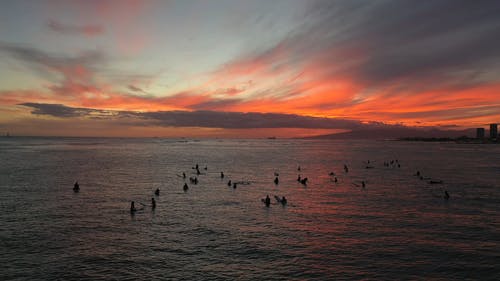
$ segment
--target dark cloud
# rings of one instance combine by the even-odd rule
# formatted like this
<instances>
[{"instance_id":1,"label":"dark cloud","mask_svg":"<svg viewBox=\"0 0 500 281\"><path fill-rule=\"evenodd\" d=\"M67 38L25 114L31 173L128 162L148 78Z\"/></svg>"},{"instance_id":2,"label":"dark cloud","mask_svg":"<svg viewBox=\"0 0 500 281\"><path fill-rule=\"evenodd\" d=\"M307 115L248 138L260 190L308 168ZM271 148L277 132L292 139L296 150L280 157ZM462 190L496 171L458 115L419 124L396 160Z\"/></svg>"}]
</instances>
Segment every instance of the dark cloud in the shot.
<instances>
[{"instance_id":1,"label":"dark cloud","mask_svg":"<svg viewBox=\"0 0 500 281\"><path fill-rule=\"evenodd\" d=\"M190 109L197 110L214 110L219 109L229 108L242 102L242 99L232 98L229 99L227 98L223 99L213 99L206 101L200 102L190 106Z\"/></svg>"},{"instance_id":2,"label":"dark cloud","mask_svg":"<svg viewBox=\"0 0 500 281\"><path fill-rule=\"evenodd\" d=\"M28 103L23 103L18 105L30 107L34 109L30 112L35 115L45 115L64 118L71 117L77 117L88 116L92 110L88 109L68 107L60 104L50 104Z\"/></svg>"},{"instance_id":3,"label":"dark cloud","mask_svg":"<svg viewBox=\"0 0 500 281\"><path fill-rule=\"evenodd\" d=\"M31 70L45 78L50 78L50 80L57 80L57 75L61 75L67 80L87 80L85 81L91 80L96 66L106 61L105 55L97 51L92 51L84 52L76 56L68 56L51 54L32 47L20 45L4 43L0 42L0 51L30 66Z\"/></svg>"},{"instance_id":4,"label":"dark cloud","mask_svg":"<svg viewBox=\"0 0 500 281\"><path fill-rule=\"evenodd\" d=\"M420 78L438 75L445 78L461 80L462 76L453 72L476 71L483 70L484 67L499 66L500 33L500 3L496 1L461 1L453 0L423 1L419 2L403 0L384 2L368 11L360 22L359 27L352 31L350 40L357 41L363 44L368 55L367 59L360 66L360 73L362 78L369 81L389 81L396 78Z\"/></svg>"},{"instance_id":5,"label":"dark cloud","mask_svg":"<svg viewBox=\"0 0 500 281\"><path fill-rule=\"evenodd\" d=\"M285 67L293 69L312 62L318 67L317 78L331 79L341 76L353 77L358 82L367 87L376 87L399 82L407 87L438 86L453 87L457 85L464 87L499 79L500 63L500 2L488 0L473 1L457 0L416 1L410 0L378 1L331 1L311 1L309 12L305 15L304 23L287 37L270 49L249 54L225 65L223 69L239 69L233 65L264 65L264 70L271 73Z\"/></svg>"},{"instance_id":6,"label":"dark cloud","mask_svg":"<svg viewBox=\"0 0 500 281\"><path fill-rule=\"evenodd\" d=\"M291 114L253 113L229 112L203 111L165 111L161 112L153 112L141 113L140 116L155 121L164 126L185 127L189 126L215 128L238 129L263 128L294 128L329 129L347 129L361 126L360 122L352 120L325 118L320 118L303 116Z\"/></svg>"},{"instance_id":7,"label":"dark cloud","mask_svg":"<svg viewBox=\"0 0 500 281\"><path fill-rule=\"evenodd\" d=\"M25 62L35 63L49 67L58 68L68 65L92 65L103 61L104 58L103 54L97 51L91 51L85 52L77 56L59 56L47 53L36 48L20 45L4 43L0 42L0 50L10 55L15 58Z\"/></svg>"},{"instance_id":8,"label":"dark cloud","mask_svg":"<svg viewBox=\"0 0 500 281\"><path fill-rule=\"evenodd\" d=\"M143 89L133 85L128 85L127 88L132 91L134 92L138 92L145 93L145 91Z\"/></svg>"},{"instance_id":9,"label":"dark cloud","mask_svg":"<svg viewBox=\"0 0 500 281\"><path fill-rule=\"evenodd\" d=\"M103 26L95 25L84 25L80 26L76 25L63 24L54 20L51 20L47 23L47 27L51 30L58 33L68 35L76 35L95 36L103 34L104 30Z\"/></svg>"},{"instance_id":10,"label":"dark cloud","mask_svg":"<svg viewBox=\"0 0 500 281\"><path fill-rule=\"evenodd\" d=\"M140 88L133 85L128 85L128 89L129 89L135 92L141 92L144 91Z\"/></svg>"},{"instance_id":11,"label":"dark cloud","mask_svg":"<svg viewBox=\"0 0 500 281\"><path fill-rule=\"evenodd\" d=\"M473 118L489 116L493 115L499 112L499 105L495 104L491 105L468 107L447 109L433 110L422 111L414 112L389 113L383 112L373 112L376 114L383 115L387 115L393 118L399 119L400 118L405 118L420 119L432 116L437 119L442 121L451 120L461 119L466 118Z\"/></svg>"},{"instance_id":12,"label":"dark cloud","mask_svg":"<svg viewBox=\"0 0 500 281\"><path fill-rule=\"evenodd\" d=\"M21 105L33 108L32 114L37 115L44 115L62 118L87 117L106 119L122 119L126 118L138 121L143 121L143 125L150 125L170 127L196 127L238 129L265 128L298 128L321 129L351 129L360 128L366 126L385 126L380 123L374 123L367 125L355 120L311 117L291 114L257 113L228 112L206 111L168 111L146 112L124 111L112 111L84 108L76 108L58 104L24 103Z\"/></svg>"}]
</instances>

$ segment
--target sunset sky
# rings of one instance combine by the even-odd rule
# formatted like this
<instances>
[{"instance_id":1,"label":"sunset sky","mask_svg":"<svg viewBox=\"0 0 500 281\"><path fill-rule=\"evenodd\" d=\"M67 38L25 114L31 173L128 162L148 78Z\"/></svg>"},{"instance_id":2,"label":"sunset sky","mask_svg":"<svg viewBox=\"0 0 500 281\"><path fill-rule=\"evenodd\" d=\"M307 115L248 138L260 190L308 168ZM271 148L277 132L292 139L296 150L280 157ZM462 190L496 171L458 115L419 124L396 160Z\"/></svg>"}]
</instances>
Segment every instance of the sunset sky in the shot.
<instances>
[{"instance_id":1,"label":"sunset sky","mask_svg":"<svg viewBox=\"0 0 500 281\"><path fill-rule=\"evenodd\" d=\"M398 125L455 129L482 127L500 120L500 1L405 1L293 1L194 0L178 1L16 1L1 1L0 18L0 133L16 135L212 137L248 137L317 135L362 128Z\"/></svg>"}]
</instances>

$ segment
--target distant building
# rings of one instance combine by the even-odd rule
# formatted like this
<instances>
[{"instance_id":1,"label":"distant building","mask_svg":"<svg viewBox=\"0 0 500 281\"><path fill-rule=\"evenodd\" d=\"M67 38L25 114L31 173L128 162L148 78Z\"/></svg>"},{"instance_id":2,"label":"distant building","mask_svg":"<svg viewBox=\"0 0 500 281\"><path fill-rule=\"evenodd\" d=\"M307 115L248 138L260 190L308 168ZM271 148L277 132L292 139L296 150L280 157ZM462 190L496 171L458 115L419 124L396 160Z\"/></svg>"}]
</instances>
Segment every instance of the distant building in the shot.
<instances>
[{"instance_id":1,"label":"distant building","mask_svg":"<svg viewBox=\"0 0 500 281\"><path fill-rule=\"evenodd\" d=\"M481 139L483 139L485 136L485 129L483 128L477 128L476 131L476 138Z\"/></svg>"},{"instance_id":2,"label":"distant building","mask_svg":"<svg viewBox=\"0 0 500 281\"><path fill-rule=\"evenodd\" d=\"M492 139L496 139L498 135L498 125L496 124L490 124L490 138Z\"/></svg>"}]
</instances>

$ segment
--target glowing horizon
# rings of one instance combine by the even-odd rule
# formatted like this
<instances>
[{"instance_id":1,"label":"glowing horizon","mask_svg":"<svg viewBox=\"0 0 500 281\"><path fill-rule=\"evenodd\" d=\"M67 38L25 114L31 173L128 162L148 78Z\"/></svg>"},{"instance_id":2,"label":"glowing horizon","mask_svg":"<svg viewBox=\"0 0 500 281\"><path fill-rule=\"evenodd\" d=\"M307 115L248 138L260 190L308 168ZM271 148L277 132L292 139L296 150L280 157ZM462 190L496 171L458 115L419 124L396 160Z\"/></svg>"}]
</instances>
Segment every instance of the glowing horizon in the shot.
<instances>
[{"instance_id":1,"label":"glowing horizon","mask_svg":"<svg viewBox=\"0 0 500 281\"><path fill-rule=\"evenodd\" d=\"M494 1L434 1L428 4L409 1L387 1L363 3L352 1L176 1L55 1L5 1L0 16L0 132L22 135L156 136L230 137L302 136L340 132L371 124L379 124L460 129L486 126L500 121L500 41L497 35L500 28L500 5ZM236 119L230 126L225 123L225 116Z\"/></svg>"}]
</instances>

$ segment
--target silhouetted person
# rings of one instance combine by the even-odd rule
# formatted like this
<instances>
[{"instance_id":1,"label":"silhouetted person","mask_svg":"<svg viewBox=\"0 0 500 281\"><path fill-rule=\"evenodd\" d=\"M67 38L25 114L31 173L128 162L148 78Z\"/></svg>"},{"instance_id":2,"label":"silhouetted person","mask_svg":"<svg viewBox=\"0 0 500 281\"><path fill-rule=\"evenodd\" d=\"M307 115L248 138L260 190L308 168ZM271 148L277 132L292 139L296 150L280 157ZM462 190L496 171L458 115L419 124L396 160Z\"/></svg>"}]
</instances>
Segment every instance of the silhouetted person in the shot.
<instances>
[{"instance_id":1,"label":"silhouetted person","mask_svg":"<svg viewBox=\"0 0 500 281\"><path fill-rule=\"evenodd\" d=\"M155 191L155 195L158 196L160 195L160 191L158 187Z\"/></svg>"},{"instance_id":2,"label":"silhouetted person","mask_svg":"<svg viewBox=\"0 0 500 281\"><path fill-rule=\"evenodd\" d=\"M301 176L299 174L297 180L299 183L301 180Z\"/></svg>"},{"instance_id":3,"label":"silhouetted person","mask_svg":"<svg viewBox=\"0 0 500 281\"><path fill-rule=\"evenodd\" d=\"M420 177L421 173L420 175L420 171L417 171L416 174L416 176Z\"/></svg>"},{"instance_id":4,"label":"silhouetted person","mask_svg":"<svg viewBox=\"0 0 500 281\"><path fill-rule=\"evenodd\" d=\"M271 201L269 195L266 195L266 197L264 201L265 204L267 208L268 206L269 208Z\"/></svg>"},{"instance_id":5,"label":"silhouetted person","mask_svg":"<svg viewBox=\"0 0 500 281\"><path fill-rule=\"evenodd\" d=\"M137 210L135 207L134 201L131 201L130 212L132 214L134 214Z\"/></svg>"},{"instance_id":6,"label":"silhouetted person","mask_svg":"<svg viewBox=\"0 0 500 281\"><path fill-rule=\"evenodd\" d=\"M209 168L206 166L205 165L204 170L207 170Z\"/></svg>"},{"instance_id":7,"label":"silhouetted person","mask_svg":"<svg viewBox=\"0 0 500 281\"><path fill-rule=\"evenodd\" d=\"M279 180L278 177L275 177L274 182L277 186L279 184Z\"/></svg>"},{"instance_id":8,"label":"silhouetted person","mask_svg":"<svg viewBox=\"0 0 500 281\"><path fill-rule=\"evenodd\" d=\"M444 193L444 199L448 200L450 197L449 193L445 190Z\"/></svg>"},{"instance_id":9,"label":"silhouetted person","mask_svg":"<svg viewBox=\"0 0 500 281\"><path fill-rule=\"evenodd\" d=\"M233 184L232 183L230 179L227 184L229 187Z\"/></svg>"},{"instance_id":10,"label":"silhouetted person","mask_svg":"<svg viewBox=\"0 0 500 281\"><path fill-rule=\"evenodd\" d=\"M299 171L301 171L301 167L299 165L297 169Z\"/></svg>"},{"instance_id":11,"label":"silhouetted person","mask_svg":"<svg viewBox=\"0 0 500 281\"><path fill-rule=\"evenodd\" d=\"M182 174L182 175L185 180L186 176L185 172L182 173Z\"/></svg>"},{"instance_id":12,"label":"silhouetted person","mask_svg":"<svg viewBox=\"0 0 500 281\"><path fill-rule=\"evenodd\" d=\"M156 208L156 202L154 198L151 198L151 206L153 210Z\"/></svg>"},{"instance_id":13,"label":"silhouetted person","mask_svg":"<svg viewBox=\"0 0 500 281\"><path fill-rule=\"evenodd\" d=\"M184 183L183 190L186 191L187 191L189 187L188 187L187 183Z\"/></svg>"},{"instance_id":14,"label":"silhouetted person","mask_svg":"<svg viewBox=\"0 0 500 281\"><path fill-rule=\"evenodd\" d=\"M362 187L365 188L366 184L365 186L365 181L362 181Z\"/></svg>"},{"instance_id":15,"label":"silhouetted person","mask_svg":"<svg viewBox=\"0 0 500 281\"><path fill-rule=\"evenodd\" d=\"M300 184L307 185L308 178L307 177L302 179L301 180L300 182L302 183Z\"/></svg>"},{"instance_id":16,"label":"silhouetted person","mask_svg":"<svg viewBox=\"0 0 500 281\"><path fill-rule=\"evenodd\" d=\"M224 173L222 171L220 175L221 179L225 178L224 177Z\"/></svg>"},{"instance_id":17,"label":"silhouetted person","mask_svg":"<svg viewBox=\"0 0 500 281\"><path fill-rule=\"evenodd\" d=\"M199 169L199 165L197 164L196 163L195 169L198 170Z\"/></svg>"},{"instance_id":18,"label":"silhouetted person","mask_svg":"<svg viewBox=\"0 0 500 281\"><path fill-rule=\"evenodd\" d=\"M236 189L237 187L237 183L235 183L237 182L233 183L233 189Z\"/></svg>"},{"instance_id":19,"label":"silhouetted person","mask_svg":"<svg viewBox=\"0 0 500 281\"><path fill-rule=\"evenodd\" d=\"M347 174L348 173L348 169L347 165L344 165L344 170Z\"/></svg>"},{"instance_id":20,"label":"silhouetted person","mask_svg":"<svg viewBox=\"0 0 500 281\"><path fill-rule=\"evenodd\" d=\"M287 203L287 200L284 195L281 200L281 204L284 205L288 204Z\"/></svg>"},{"instance_id":21,"label":"silhouetted person","mask_svg":"<svg viewBox=\"0 0 500 281\"><path fill-rule=\"evenodd\" d=\"M333 171L329 173L330 176L334 176L335 174Z\"/></svg>"},{"instance_id":22,"label":"silhouetted person","mask_svg":"<svg viewBox=\"0 0 500 281\"><path fill-rule=\"evenodd\" d=\"M199 169L198 168L196 169L197 175L198 175L202 174L201 173Z\"/></svg>"},{"instance_id":23,"label":"silhouetted person","mask_svg":"<svg viewBox=\"0 0 500 281\"><path fill-rule=\"evenodd\" d=\"M80 188L77 180L74 185L73 190L75 192L79 192Z\"/></svg>"},{"instance_id":24,"label":"silhouetted person","mask_svg":"<svg viewBox=\"0 0 500 281\"><path fill-rule=\"evenodd\" d=\"M335 177L334 180L335 183L339 182L338 181L337 177Z\"/></svg>"}]
</instances>

